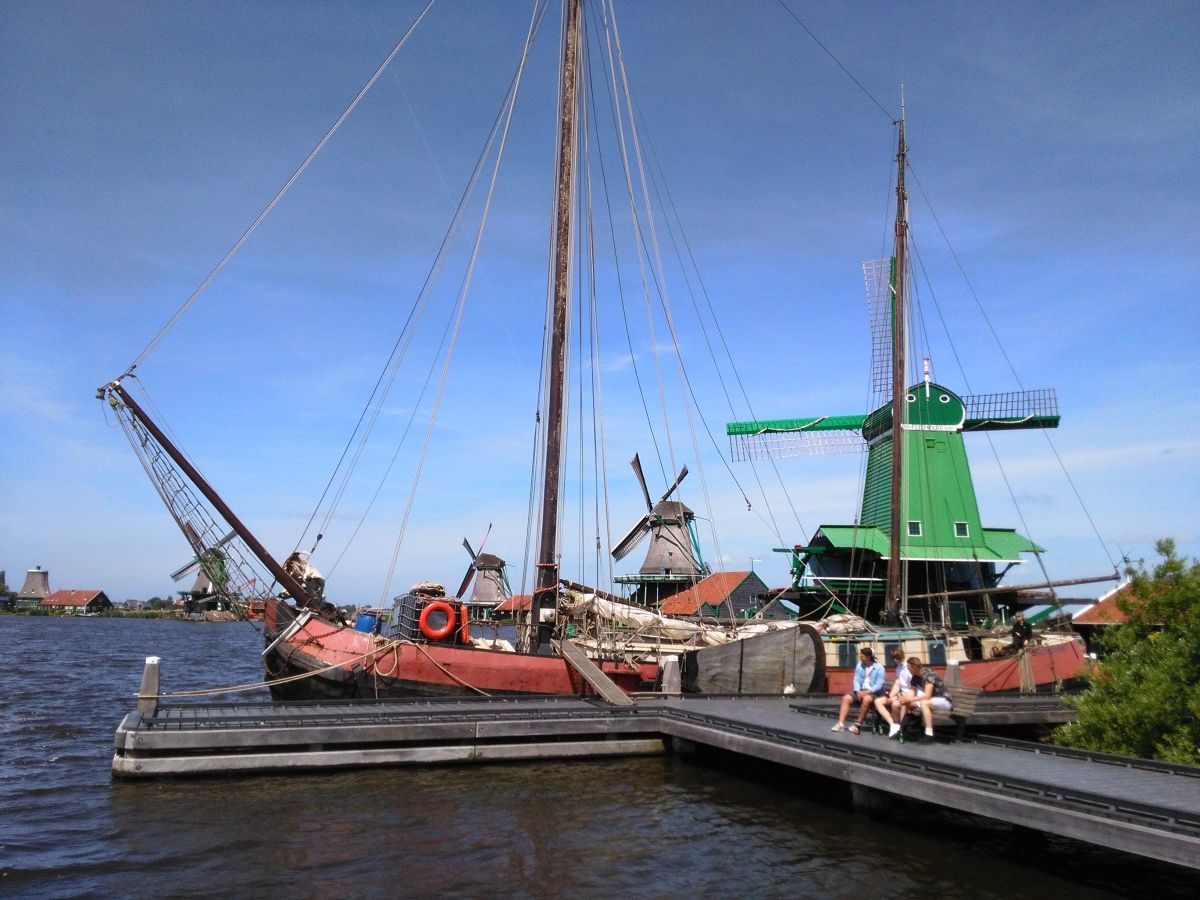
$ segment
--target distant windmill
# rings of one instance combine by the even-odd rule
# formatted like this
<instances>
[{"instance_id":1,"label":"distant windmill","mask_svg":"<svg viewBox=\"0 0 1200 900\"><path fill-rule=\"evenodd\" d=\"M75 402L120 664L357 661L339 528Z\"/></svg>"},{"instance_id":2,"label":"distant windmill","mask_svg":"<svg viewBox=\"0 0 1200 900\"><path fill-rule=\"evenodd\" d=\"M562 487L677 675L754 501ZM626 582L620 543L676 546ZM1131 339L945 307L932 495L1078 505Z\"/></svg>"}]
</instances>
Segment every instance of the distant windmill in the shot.
<instances>
[{"instance_id":1,"label":"distant windmill","mask_svg":"<svg viewBox=\"0 0 1200 900\"><path fill-rule=\"evenodd\" d=\"M707 573L700 554L695 534L694 512L680 501L669 499L689 473L686 465L682 467L677 477L657 503L653 502L647 487L639 456L635 454L631 464L640 485L648 511L613 549L612 557L619 561L629 554L647 534L651 537L647 553L637 576L621 576L616 579L620 583L640 585L636 597L642 602L660 600L689 586Z\"/></svg>"},{"instance_id":2,"label":"distant windmill","mask_svg":"<svg viewBox=\"0 0 1200 900\"><path fill-rule=\"evenodd\" d=\"M506 600L511 594L505 574L506 561L495 555L482 552L482 548L486 541L491 528L490 523L478 553L471 546L465 537L462 544L471 558L471 562L456 595L462 599L474 578L474 587L468 601L469 605L477 607L492 608Z\"/></svg>"},{"instance_id":3,"label":"distant windmill","mask_svg":"<svg viewBox=\"0 0 1200 900\"><path fill-rule=\"evenodd\" d=\"M236 537L236 532L230 531L211 548L205 551L206 563L198 556L171 573L170 578L177 583L195 572L196 577L189 594L194 598L205 598L219 592L213 576L224 574L224 560L220 549Z\"/></svg>"}]
</instances>

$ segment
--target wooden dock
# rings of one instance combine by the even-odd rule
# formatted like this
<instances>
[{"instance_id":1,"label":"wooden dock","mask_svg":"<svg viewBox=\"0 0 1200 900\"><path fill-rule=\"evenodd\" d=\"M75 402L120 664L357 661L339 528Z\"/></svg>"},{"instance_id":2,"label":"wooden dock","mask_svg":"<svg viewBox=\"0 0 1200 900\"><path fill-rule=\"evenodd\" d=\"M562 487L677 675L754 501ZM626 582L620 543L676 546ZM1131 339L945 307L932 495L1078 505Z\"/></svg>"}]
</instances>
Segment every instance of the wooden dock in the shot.
<instances>
[{"instance_id":1,"label":"wooden dock","mask_svg":"<svg viewBox=\"0 0 1200 900\"><path fill-rule=\"evenodd\" d=\"M870 805L898 795L1195 869L1200 867L1200 769L990 737L970 737L962 743L902 744L879 735L832 733L828 698L723 697L645 695L626 707L577 698L380 701L301 703L160 704L147 697L117 728L113 776L137 778L289 771L379 765L468 763L691 751L712 748L849 783L855 802Z\"/></svg>"}]
</instances>

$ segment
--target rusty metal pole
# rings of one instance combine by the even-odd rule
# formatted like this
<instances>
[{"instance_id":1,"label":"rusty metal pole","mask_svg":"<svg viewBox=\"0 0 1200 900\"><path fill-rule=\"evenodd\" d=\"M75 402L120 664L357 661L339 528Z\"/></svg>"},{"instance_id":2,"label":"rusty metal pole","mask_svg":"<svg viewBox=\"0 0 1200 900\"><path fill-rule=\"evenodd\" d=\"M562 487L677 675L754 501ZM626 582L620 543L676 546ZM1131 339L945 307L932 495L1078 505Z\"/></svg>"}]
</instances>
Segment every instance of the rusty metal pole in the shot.
<instances>
[{"instance_id":1,"label":"rusty metal pole","mask_svg":"<svg viewBox=\"0 0 1200 900\"><path fill-rule=\"evenodd\" d=\"M281 566L233 512L220 496L145 412L118 380L102 387L101 392L110 391L116 394L122 402L191 481L201 492L261 562L296 601L300 607L311 607L312 599L302 585Z\"/></svg>"},{"instance_id":2,"label":"rusty metal pole","mask_svg":"<svg viewBox=\"0 0 1200 900\"><path fill-rule=\"evenodd\" d=\"M555 251L547 400L542 513L537 574L531 605L532 624L535 629L535 653L551 653L552 622L544 621L546 609L557 611L558 578L557 535L564 409L566 337L570 282L571 217L574 198L574 174L581 0L565 0L564 13L566 17L561 74L561 97L555 226Z\"/></svg>"}]
</instances>

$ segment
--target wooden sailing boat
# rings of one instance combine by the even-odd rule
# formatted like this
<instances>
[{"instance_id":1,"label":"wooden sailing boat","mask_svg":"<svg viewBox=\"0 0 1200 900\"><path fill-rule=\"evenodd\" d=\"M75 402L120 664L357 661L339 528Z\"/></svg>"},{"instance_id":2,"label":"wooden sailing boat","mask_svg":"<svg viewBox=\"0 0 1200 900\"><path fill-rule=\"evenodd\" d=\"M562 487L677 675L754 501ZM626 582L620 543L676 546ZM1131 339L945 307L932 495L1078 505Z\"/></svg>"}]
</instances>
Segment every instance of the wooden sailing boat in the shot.
<instances>
[{"instance_id":1,"label":"wooden sailing boat","mask_svg":"<svg viewBox=\"0 0 1200 900\"><path fill-rule=\"evenodd\" d=\"M395 599L388 626L377 634L352 628L324 598L324 579L300 552L279 563L248 529L128 391L122 377L101 387L99 395L106 398L171 512L191 544L200 565L225 594L241 605L264 601L264 662L273 696L283 699L520 694L599 694L614 702L629 693L673 686L668 664L687 651L691 685L722 685L735 692L761 692L765 685L807 692L817 676L820 643L811 627L789 628L785 641L772 634L769 651L781 661L770 665L765 654L762 678L739 665L733 680L711 671L697 678L704 665L699 648L741 637L694 623L661 621L664 630L675 633L668 648L655 656L634 658L600 638L585 647L568 640L563 580L559 571L559 513L562 482L568 321L581 59L582 0L564 0L551 296L547 327L548 341L539 545L529 620L514 647L473 634L470 605L433 582L422 583ZM239 537L212 553L214 540L231 529ZM712 661L715 671L727 665L723 656Z\"/></svg>"},{"instance_id":2,"label":"wooden sailing boat","mask_svg":"<svg viewBox=\"0 0 1200 900\"><path fill-rule=\"evenodd\" d=\"M777 598L823 628L827 689L838 694L850 689L859 646L872 645L877 659L887 660L896 645L943 673L951 666L962 683L992 691L1054 687L1079 674L1085 663L1083 640L1068 631L1046 631L1021 653L1008 654L1009 632L1001 614L1040 601L1057 586L1115 579L1115 575L1021 586L1001 586L1001 577L1027 553L1040 554L1044 549L1012 529L983 526L963 440L964 432L1058 427L1059 414L1053 389L965 397L931 380L928 358L920 381L910 382L906 370L908 217L907 213L905 121L898 120L898 137L894 255L888 262L863 264L872 311L873 366L872 383L877 405L869 414L730 423L727 428L735 458L770 456L868 450L859 519L851 525L820 525L809 543L781 550L792 555L793 586Z\"/></svg>"}]
</instances>

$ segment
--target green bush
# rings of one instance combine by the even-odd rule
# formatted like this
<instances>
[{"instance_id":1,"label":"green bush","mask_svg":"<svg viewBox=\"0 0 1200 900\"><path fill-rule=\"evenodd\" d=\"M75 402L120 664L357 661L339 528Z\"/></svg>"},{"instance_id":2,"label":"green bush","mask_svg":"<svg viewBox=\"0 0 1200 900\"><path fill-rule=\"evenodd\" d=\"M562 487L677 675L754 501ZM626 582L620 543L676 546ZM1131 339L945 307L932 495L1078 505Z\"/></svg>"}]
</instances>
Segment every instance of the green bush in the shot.
<instances>
[{"instance_id":1,"label":"green bush","mask_svg":"<svg viewBox=\"0 0 1200 900\"><path fill-rule=\"evenodd\" d=\"M1128 617L1127 623L1112 627L1104 637L1105 658L1092 671L1089 688L1073 701L1078 720L1054 731L1055 743L1094 750L1195 765L1200 763L1200 562L1178 558L1173 540L1164 539L1155 544L1160 560L1151 573L1140 563L1126 569L1132 580L1130 590L1118 598L1117 605Z\"/></svg>"}]
</instances>

